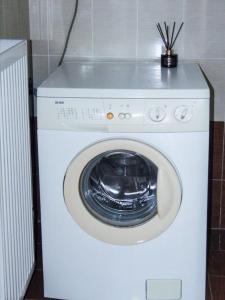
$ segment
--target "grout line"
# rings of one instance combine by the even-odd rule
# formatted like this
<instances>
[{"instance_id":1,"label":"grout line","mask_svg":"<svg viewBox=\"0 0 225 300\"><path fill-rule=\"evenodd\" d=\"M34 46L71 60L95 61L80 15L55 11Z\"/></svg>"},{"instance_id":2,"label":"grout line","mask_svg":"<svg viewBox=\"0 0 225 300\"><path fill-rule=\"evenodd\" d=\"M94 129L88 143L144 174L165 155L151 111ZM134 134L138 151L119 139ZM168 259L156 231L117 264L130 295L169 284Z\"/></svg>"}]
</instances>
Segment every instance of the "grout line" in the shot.
<instances>
[{"instance_id":1,"label":"grout line","mask_svg":"<svg viewBox=\"0 0 225 300\"><path fill-rule=\"evenodd\" d=\"M220 278L225 279L225 275L221 275L211 274L209 276L216 278L219 278L222 279ZM216 300L217 300L217 299L216 298Z\"/></svg>"},{"instance_id":2,"label":"grout line","mask_svg":"<svg viewBox=\"0 0 225 300\"><path fill-rule=\"evenodd\" d=\"M92 47L91 52L91 56L93 59L94 55L94 0L91 0L91 29L92 27L91 37L92 41L91 42L92 45L90 46Z\"/></svg>"},{"instance_id":3,"label":"grout line","mask_svg":"<svg viewBox=\"0 0 225 300\"><path fill-rule=\"evenodd\" d=\"M211 284L209 273L207 276L208 280L208 284L210 295L211 300L213 300L213 296Z\"/></svg>"},{"instance_id":4,"label":"grout line","mask_svg":"<svg viewBox=\"0 0 225 300\"><path fill-rule=\"evenodd\" d=\"M210 251L215 253L215 252L223 254L221 253L223 253L224 255L225 251L224 249L219 250L221 249L215 250L216 249L212 250L214 249L210 250ZM212 273L211 275L213 275ZM225 275L224 274L224 276L225 276Z\"/></svg>"},{"instance_id":5,"label":"grout line","mask_svg":"<svg viewBox=\"0 0 225 300\"><path fill-rule=\"evenodd\" d=\"M47 54L48 60L48 76L50 73L50 7L51 5L50 0L48 0L47 3L47 50L48 56Z\"/></svg>"},{"instance_id":6,"label":"grout line","mask_svg":"<svg viewBox=\"0 0 225 300\"><path fill-rule=\"evenodd\" d=\"M139 7L140 3L139 0L136 0L136 47L135 51L136 61L138 58L138 53L139 37Z\"/></svg>"},{"instance_id":7,"label":"grout line","mask_svg":"<svg viewBox=\"0 0 225 300\"><path fill-rule=\"evenodd\" d=\"M215 230L224 231L225 229L225 228L221 227L223 228L217 227L208 228L211 230Z\"/></svg>"},{"instance_id":8,"label":"grout line","mask_svg":"<svg viewBox=\"0 0 225 300\"><path fill-rule=\"evenodd\" d=\"M225 180L221 178L222 179L213 178L215 179L212 178L209 178L210 181L217 181L220 182Z\"/></svg>"}]
</instances>

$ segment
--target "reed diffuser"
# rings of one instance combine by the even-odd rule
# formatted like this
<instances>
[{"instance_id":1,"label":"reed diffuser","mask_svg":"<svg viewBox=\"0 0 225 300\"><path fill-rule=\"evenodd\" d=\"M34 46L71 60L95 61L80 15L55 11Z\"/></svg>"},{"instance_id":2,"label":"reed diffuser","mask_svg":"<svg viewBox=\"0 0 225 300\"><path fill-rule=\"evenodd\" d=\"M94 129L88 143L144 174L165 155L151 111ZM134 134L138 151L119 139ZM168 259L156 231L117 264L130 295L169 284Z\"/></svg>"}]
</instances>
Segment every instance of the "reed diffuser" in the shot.
<instances>
[{"instance_id":1,"label":"reed diffuser","mask_svg":"<svg viewBox=\"0 0 225 300\"><path fill-rule=\"evenodd\" d=\"M178 55L174 53L173 47L179 35L184 23L182 22L176 34L175 35L176 27L176 22L173 23L172 34L170 34L169 26L165 21L164 24L165 34L159 22L157 25L156 25L165 47L165 54L162 54L161 57L161 65L162 67L171 68L176 67L178 62Z\"/></svg>"}]
</instances>

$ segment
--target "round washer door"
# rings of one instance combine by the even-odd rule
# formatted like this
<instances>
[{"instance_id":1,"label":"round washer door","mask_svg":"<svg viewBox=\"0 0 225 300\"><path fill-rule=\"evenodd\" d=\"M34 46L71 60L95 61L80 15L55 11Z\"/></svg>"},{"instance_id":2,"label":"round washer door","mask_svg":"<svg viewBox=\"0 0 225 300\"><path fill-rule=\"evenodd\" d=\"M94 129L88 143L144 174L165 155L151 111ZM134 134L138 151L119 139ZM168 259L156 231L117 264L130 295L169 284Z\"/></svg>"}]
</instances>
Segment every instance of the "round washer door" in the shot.
<instances>
[{"instance_id":1,"label":"round washer door","mask_svg":"<svg viewBox=\"0 0 225 300\"><path fill-rule=\"evenodd\" d=\"M66 173L64 183L64 196L66 205L75 222L79 224L82 229L92 236L108 243L120 245L130 245L144 242L157 236L167 229L176 217L180 207L182 196L182 187L177 172L169 161L159 151L148 145L138 141L122 139L112 139L99 142L90 146L77 155L72 161L69 166Z\"/></svg>"}]
</instances>

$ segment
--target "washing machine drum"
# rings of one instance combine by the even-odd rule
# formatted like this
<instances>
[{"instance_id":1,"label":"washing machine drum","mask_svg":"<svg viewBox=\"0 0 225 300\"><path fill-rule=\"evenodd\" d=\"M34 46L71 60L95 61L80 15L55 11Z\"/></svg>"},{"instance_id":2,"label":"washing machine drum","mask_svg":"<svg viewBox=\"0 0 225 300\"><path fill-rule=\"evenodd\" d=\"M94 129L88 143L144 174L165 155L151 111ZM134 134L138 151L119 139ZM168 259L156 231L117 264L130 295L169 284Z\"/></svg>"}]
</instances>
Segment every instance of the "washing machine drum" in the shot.
<instances>
[{"instance_id":1,"label":"washing machine drum","mask_svg":"<svg viewBox=\"0 0 225 300\"><path fill-rule=\"evenodd\" d=\"M165 231L174 220L179 210L182 197L182 189L178 174L173 166L165 156L149 145L139 142L131 140L123 140L115 139L97 143L87 148L73 159L68 168L65 176L64 185L64 194L65 202L69 211L76 223L88 233L96 238L109 243L126 245L140 243L151 239Z\"/></svg>"},{"instance_id":2,"label":"washing machine drum","mask_svg":"<svg viewBox=\"0 0 225 300\"><path fill-rule=\"evenodd\" d=\"M138 225L152 218L157 212L157 199L156 194L157 184L157 168L151 161L132 151L127 151L122 150L118 151L109 151L101 154L90 161L85 168L82 174L80 182L80 191L82 199L88 210L97 218L103 222L111 225L124 227Z\"/></svg>"}]
</instances>

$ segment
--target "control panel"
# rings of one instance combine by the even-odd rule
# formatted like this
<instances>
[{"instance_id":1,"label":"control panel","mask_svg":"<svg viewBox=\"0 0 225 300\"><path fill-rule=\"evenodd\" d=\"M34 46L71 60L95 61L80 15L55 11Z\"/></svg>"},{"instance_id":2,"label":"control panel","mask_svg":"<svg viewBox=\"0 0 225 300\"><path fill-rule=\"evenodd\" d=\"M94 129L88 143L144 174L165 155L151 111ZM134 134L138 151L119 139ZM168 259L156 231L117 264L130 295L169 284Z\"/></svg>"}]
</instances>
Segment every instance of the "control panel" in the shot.
<instances>
[{"instance_id":1,"label":"control panel","mask_svg":"<svg viewBox=\"0 0 225 300\"><path fill-rule=\"evenodd\" d=\"M38 100L38 124L39 128L75 130L84 130L84 131L97 129L115 131L136 131L134 132L153 131L159 132L168 131L201 131L208 130L209 104L209 99L110 99L78 98L64 98L60 99L52 98L44 98L40 97Z\"/></svg>"}]
</instances>

